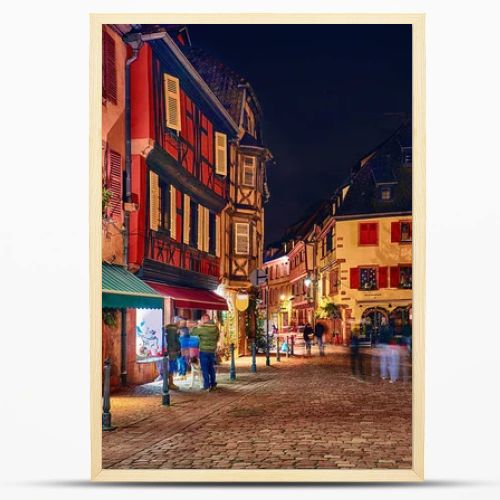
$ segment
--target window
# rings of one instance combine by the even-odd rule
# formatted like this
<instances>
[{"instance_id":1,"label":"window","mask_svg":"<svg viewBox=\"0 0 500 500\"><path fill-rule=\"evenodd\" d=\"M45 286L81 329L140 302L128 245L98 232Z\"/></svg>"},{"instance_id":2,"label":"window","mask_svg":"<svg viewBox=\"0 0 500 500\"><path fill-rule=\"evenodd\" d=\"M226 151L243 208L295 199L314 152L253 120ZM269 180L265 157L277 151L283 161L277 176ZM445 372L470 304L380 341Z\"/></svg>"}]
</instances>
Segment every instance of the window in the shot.
<instances>
[{"instance_id":1,"label":"window","mask_svg":"<svg viewBox=\"0 0 500 500\"><path fill-rule=\"evenodd\" d=\"M334 294L338 292L338 272L337 270L333 270L331 271L330 272L330 294Z\"/></svg>"},{"instance_id":2,"label":"window","mask_svg":"<svg viewBox=\"0 0 500 500\"><path fill-rule=\"evenodd\" d=\"M368 268L360 268L359 273L359 288L363 290L372 290L377 289L377 269L370 267Z\"/></svg>"},{"instance_id":3,"label":"window","mask_svg":"<svg viewBox=\"0 0 500 500\"><path fill-rule=\"evenodd\" d=\"M250 252L249 223L235 223L235 253L239 255L248 255Z\"/></svg>"},{"instance_id":4,"label":"window","mask_svg":"<svg viewBox=\"0 0 500 500\"><path fill-rule=\"evenodd\" d=\"M179 79L171 75L164 73L164 84L165 106L166 125L167 127L177 131L181 131L180 93Z\"/></svg>"},{"instance_id":5,"label":"window","mask_svg":"<svg viewBox=\"0 0 500 500\"><path fill-rule=\"evenodd\" d=\"M213 212L209 212L209 244L208 251L210 254L215 255L216 253L216 216Z\"/></svg>"},{"instance_id":6,"label":"window","mask_svg":"<svg viewBox=\"0 0 500 500\"><path fill-rule=\"evenodd\" d=\"M412 241L412 226L411 222L402 222L400 223L401 231L401 237L400 241L403 242L407 242Z\"/></svg>"},{"instance_id":7,"label":"window","mask_svg":"<svg viewBox=\"0 0 500 500\"><path fill-rule=\"evenodd\" d=\"M378 245L378 223L359 223L359 245Z\"/></svg>"},{"instance_id":8,"label":"window","mask_svg":"<svg viewBox=\"0 0 500 500\"><path fill-rule=\"evenodd\" d=\"M329 231L326 237L326 251L327 253L332 251L333 249L334 234L334 230L332 229L333 230Z\"/></svg>"},{"instance_id":9,"label":"window","mask_svg":"<svg viewBox=\"0 0 500 500\"><path fill-rule=\"evenodd\" d=\"M243 174L242 183L244 186L255 187L255 157L243 156Z\"/></svg>"},{"instance_id":10,"label":"window","mask_svg":"<svg viewBox=\"0 0 500 500\"><path fill-rule=\"evenodd\" d=\"M407 289L411 289L412 287L412 266L400 266L399 269L399 287L402 288Z\"/></svg>"},{"instance_id":11,"label":"window","mask_svg":"<svg viewBox=\"0 0 500 500\"><path fill-rule=\"evenodd\" d=\"M390 186L381 186L379 189L379 196L381 201L391 201L392 199L392 187Z\"/></svg>"},{"instance_id":12,"label":"window","mask_svg":"<svg viewBox=\"0 0 500 500\"><path fill-rule=\"evenodd\" d=\"M117 104L117 74L116 65L115 42L112 36L107 31L103 30L102 49L103 52L102 57L102 98L114 104Z\"/></svg>"},{"instance_id":13,"label":"window","mask_svg":"<svg viewBox=\"0 0 500 500\"><path fill-rule=\"evenodd\" d=\"M216 131L215 136L215 142L216 152L215 156L216 174L224 176L228 175L227 174L227 136L224 134Z\"/></svg>"},{"instance_id":14,"label":"window","mask_svg":"<svg viewBox=\"0 0 500 500\"><path fill-rule=\"evenodd\" d=\"M198 247L198 204L190 200L190 245L193 247Z\"/></svg>"},{"instance_id":15,"label":"window","mask_svg":"<svg viewBox=\"0 0 500 500\"><path fill-rule=\"evenodd\" d=\"M412 221L398 221L391 223L391 241L399 243L412 242Z\"/></svg>"}]
</instances>

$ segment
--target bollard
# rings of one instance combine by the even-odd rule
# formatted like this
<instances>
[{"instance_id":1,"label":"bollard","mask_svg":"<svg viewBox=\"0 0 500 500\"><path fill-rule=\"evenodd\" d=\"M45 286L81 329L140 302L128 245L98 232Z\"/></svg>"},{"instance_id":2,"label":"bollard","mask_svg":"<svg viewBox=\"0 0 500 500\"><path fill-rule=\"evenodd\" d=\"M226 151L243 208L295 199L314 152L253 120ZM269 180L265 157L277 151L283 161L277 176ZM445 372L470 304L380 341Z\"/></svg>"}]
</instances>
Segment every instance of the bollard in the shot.
<instances>
[{"instance_id":1,"label":"bollard","mask_svg":"<svg viewBox=\"0 0 500 500\"><path fill-rule=\"evenodd\" d=\"M230 343L230 354L231 358L230 365L229 379L233 382L236 378L235 357L234 353L235 349L235 347L234 343Z\"/></svg>"},{"instance_id":2,"label":"bollard","mask_svg":"<svg viewBox=\"0 0 500 500\"><path fill-rule=\"evenodd\" d=\"M252 342L252 361L251 370L254 374L255 373L257 372L256 359L256 343L254 339Z\"/></svg>"},{"instance_id":3,"label":"bollard","mask_svg":"<svg viewBox=\"0 0 500 500\"><path fill-rule=\"evenodd\" d=\"M280 350L279 339L279 335L277 335L276 340L276 361L279 362L280 362Z\"/></svg>"},{"instance_id":4,"label":"bollard","mask_svg":"<svg viewBox=\"0 0 500 500\"><path fill-rule=\"evenodd\" d=\"M291 340L291 356L294 356L294 351L295 337L296 336L292 335Z\"/></svg>"},{"instance_id":5,"label":"bollard","mask_svg":"<svg viewBox=\"0 0 500 500\"><path fill-rule=\"evenodd\" d=\"M162 376L162 406L170 406L169 380L169 363L168 354L166 353L163 355L162 364L163 371Z\"/></svg>"},{"instance_id":6,"label":"bollard","mask_svg":"<svg viewBox=\"0 0 500 500\"><path fill-rule=\"evenodd\" d=\"M270 332L266 331L266 366L270 366L270 340L269 333Z\"/></svg>"},{"instance_id":7,"label":"bollard","mask_svg":"<svg viewBox=\"0 0 500 500\"><path fill-rule=\"evenodd\" d=\"M109 358L107 358L104 363L104 375L103 398L102 428L103 431L110 431L116 428L112 425L110 409L110 384L111 362Z\"/></svg>"},{"instance_id":8,"label":"bollard","mask_svg":"<svg viewBox=\"0 0 500 500\"><path fill-rule=\"evenodd\" d=\"M286 336L286 358L290 357L289 356L290 345L289 340L289 336Z\"/></svg>"}]
</instances>

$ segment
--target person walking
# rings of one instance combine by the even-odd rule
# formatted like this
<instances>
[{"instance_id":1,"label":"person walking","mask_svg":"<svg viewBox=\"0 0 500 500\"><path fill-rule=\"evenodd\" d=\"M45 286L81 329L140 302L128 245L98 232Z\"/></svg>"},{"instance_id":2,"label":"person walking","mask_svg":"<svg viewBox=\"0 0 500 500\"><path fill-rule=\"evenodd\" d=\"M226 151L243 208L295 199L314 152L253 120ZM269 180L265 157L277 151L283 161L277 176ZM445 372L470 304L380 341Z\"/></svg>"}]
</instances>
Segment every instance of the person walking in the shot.
<instances>
[{"instance_id":1,"label":"person walking","mask_svg":"<svg viewBox=\"0 0 500 500\"><path fill-rule=\"evenodd\" d=\"M317 322L314 329L314 334L317 340L317 341L319 348L319 352L320 356L324 356L325 355L324 350L324 345L323 336L325 332L325 328L323 324L318 322Z\"/></svg>"},{"instance_id":2,"label":"person walking","mask_svg":"<svg viewBox=\"0 0 500 500\"><path fill-rule=\"evenodd\" d=\"M388 379L390 375L389 372L389 363L391 352L389 346L392 336L391 327L390 327L386 318L382 316L381 323L379 333L377 346L379 350L380 366L380 375L383 380Z\"/></svg>"},{"instance_id":3,"label":"person walking","mask_svg":"<svg viewBox=\"0 0 500 500\"><path fill-rule=\"evenodd\" d=\"M203 379L203 389L211 391L217 386L215 368L217 343L218 343L220 334L218 327L210 319L208 315L204 314L201 319L201 324L192 330L192 335L199 337L200 362Z\"/></svg>"},{"instance_id":4,"label":"person walking","mask_svg":"<svg viewBox=\"0 0 500 500\"><path fill-rule=\"evenodd\" d=\"M305 328L304 326L303 337L305 342L306 354L307 356L311 356L311 352L312 338L311 338L314 332L310 323L306 323Z\"/></svg>"},{"instance_id":5,"label":"person walking","mask_svg":"<svg viewBox=\"0 0 500 500\"><path fill-rule=\"evenodd\" d=\"M189 346L190 348L190 334L186 319L181 318L179 322L179 332L180 352L181 356L179 358L179 374L181 377L185 377L189 367L190 359Z\"/></svg>"},{"instance_id":6,"label":"person walking","mask_svg":"<svg viewBox=\"0 0 500 500\"><path fill-rule=\"evenodd\" d=\"M359 338L359 334L355 331L351 336L350 347L351 367L352 375L354 376L359 375L364 380L364 373L362 355L360 351Z\"/></svg>"},{"instance_id":7,"label":"person walking","mask_svg":"<svg viewBox=\"0 0 500 500\"><path fill-rule=\"evenodd\" d=\"M180 350L179 333L178 326L179 320L177 319L174 323L168 324L164 328L166 334L167 342L167 350L169 362L169 370L168 379L169 389L177 390L180 388L174 384L173 379L174 374L178 372L178 359L180 356Z\"/></svg>"}]
</instances>

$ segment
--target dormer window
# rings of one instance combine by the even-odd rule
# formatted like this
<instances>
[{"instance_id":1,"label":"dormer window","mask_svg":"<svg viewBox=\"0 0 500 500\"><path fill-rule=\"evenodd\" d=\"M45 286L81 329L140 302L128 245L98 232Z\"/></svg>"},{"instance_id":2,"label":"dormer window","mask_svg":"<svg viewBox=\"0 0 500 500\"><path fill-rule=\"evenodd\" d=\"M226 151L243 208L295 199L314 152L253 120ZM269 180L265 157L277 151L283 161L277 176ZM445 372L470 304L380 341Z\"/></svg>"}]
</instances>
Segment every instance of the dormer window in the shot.
<instances>
[{"instance_id":1,"label":"dormer window","mask_svg":"<svg viewBox=\"0 0 500 500\"><path fill-rule=\"evenodd\" d=\"M412 148L411 146L409 147L402 147L402 164L405 166L411 166L412 164Z\"/></svg>"},{"instance_id":2,"label":"dormer window","mask_svg":"<svg viewBox=\"0 0 500 500\"><path fill-rule=\"evenodd\" d=\"M390 185L386 185L384 186L380 186L379 189L379 199L382 201L391 201L393 196L393 187Z\"/></svg>"}]
</instances>

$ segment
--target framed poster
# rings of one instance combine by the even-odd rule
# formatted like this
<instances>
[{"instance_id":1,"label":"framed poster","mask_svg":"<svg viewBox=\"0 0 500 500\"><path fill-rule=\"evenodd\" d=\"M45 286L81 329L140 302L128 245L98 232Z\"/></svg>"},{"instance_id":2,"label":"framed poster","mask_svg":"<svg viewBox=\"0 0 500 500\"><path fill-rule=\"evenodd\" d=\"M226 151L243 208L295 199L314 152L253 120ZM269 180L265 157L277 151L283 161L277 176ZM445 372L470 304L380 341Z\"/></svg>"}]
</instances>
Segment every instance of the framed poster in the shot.
<instances>
[{"instance_id":1,"label":"framed poster","mask_svg":"<svg viewBox=\"0 0 500 500\"><path fill-rule=\"evenodd\" d=\"M199 14L97 14L91 16L91 135L90 152L92 432L92 479L99 481L242 482L423 481L425 234L425 95L423 14Z\"/></svg>"}]
</instances>

